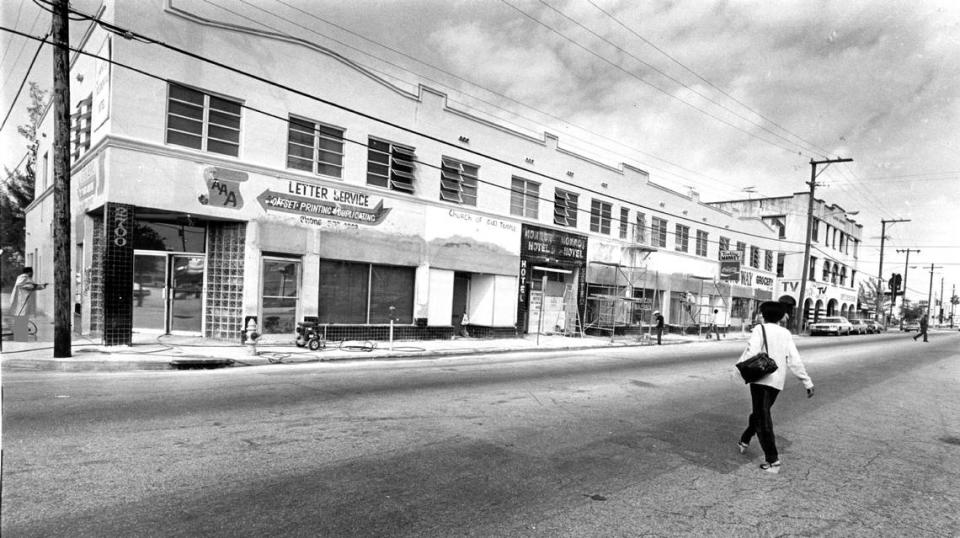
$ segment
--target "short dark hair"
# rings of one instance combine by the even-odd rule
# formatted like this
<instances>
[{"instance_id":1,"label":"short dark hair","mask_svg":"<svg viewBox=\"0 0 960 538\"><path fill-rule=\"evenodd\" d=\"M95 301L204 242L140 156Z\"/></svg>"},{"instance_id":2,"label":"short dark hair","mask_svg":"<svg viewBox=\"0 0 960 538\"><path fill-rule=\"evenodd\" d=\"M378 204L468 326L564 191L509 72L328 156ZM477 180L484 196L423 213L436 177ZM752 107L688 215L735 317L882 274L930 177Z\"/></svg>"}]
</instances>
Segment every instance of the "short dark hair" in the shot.
<instances>
[{"instance_id":1,"label":"short dark hair","mask_svg":"<svg viewBox=\"0 0 960 538\"><path fill-rule=\"evenodd\" d=\"M34 271L32 267L30 266L24 266L22 272L24 273L28 273L33 274Z\"/></svg>"}]
</instances>

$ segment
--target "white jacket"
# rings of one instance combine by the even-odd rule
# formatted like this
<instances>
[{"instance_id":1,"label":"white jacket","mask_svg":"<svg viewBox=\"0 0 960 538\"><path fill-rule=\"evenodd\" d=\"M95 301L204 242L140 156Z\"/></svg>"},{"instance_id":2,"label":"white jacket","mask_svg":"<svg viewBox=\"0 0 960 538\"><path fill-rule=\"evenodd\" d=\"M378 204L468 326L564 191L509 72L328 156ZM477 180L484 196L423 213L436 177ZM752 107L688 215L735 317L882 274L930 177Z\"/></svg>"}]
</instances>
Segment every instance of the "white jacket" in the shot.
<instances>
[{"instance_id":1,"label":"white jacket","mask_svg":"<svg viewBox=\"0 0 960 538\"><path fill-rule=\"evenodd\" d=\"M754 383L770 386L781 391L784 386L787 367L802 382L804 387L808 389L814 386L802 363L791 333L786 329L775 324L764 323L763 327L766 331L768 353L770 357L774 359L778 367L776 371L762 378ZM753 329L747 346L737 363L741 362L763 350L763 335L761 326L757 325Z\"/></svg>"}]
</instances>

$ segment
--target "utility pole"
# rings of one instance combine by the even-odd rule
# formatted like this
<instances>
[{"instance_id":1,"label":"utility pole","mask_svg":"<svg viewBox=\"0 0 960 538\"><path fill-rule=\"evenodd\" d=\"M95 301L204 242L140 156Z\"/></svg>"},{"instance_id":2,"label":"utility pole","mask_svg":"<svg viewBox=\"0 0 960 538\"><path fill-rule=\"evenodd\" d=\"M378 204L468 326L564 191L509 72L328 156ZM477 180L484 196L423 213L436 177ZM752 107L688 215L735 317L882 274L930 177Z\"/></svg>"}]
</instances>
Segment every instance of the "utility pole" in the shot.
<instances>
[{"instance_id":1,"label":"utility pole","mask_svg":"<svg viewBox=\"0 0 960 538\"><path fill-rule=\"evenodd\" d=\"M944 277L941 277L941 288L940 292L939 301L940 307L938 317L938 323L942 325L943 321L943 310L944 302L943 304L944 281Z\"/></svg>"},{"instance_id":2,"label":"utility pole","mask_svg":"<svg viewBox=\"0 0 960 538\"><path fill-rule=\"evenodd\" d=\"M813 217L813 212L815 196L816 179L818 175L817 166L822 164L827 165L821 170L821 174L831 163L852 162L853 158L839 159L829 159L820 161L810 160L811 168L811 180L806 183L810 186L808 205L805 245L799 294L797 304L797 312L795 324L796 332L802 332L806 324L804 304L805 299L806 285L808 279Z\"/></svg>"},{"instance_id":3,"label":"utility pole","mask_svg":"<svg viewBox=\"0 0 960 538\"><path fill-rule=\"evenodd\" d=\"M54 259L54 358L72 357L71 340L72 310L72 282L70 254L71 229L70 216L70 119L69 56L69 13L67 0L57 0L53 6L52 29L54 48L53 54L54 112L54 142L53 153L54 187L53 249Z\"/></svg>"},{"instance_id":4,"label":"utility pole","mask_svg":"<svg viewBox=\"0 0 960 538\"><path fill-rule=\"evenodd\" d=\"M909 263L909 257L911 252L920 253L920 249L897 249L896 253L906 253L906 258L903 279L903 297L901 303L902 308L906 306L906 298L907 282ZM902 331L903 325L903 314L901 310L900 323L900 328Z\"/></svg>"},{"instance_id":5,"label":"utility pole","mask_svg":"<svg viewBox=\"0 0 960 538\"><path fill-rule=\"evenodd\" d=\"M932 306L932 287L933 281L934 269L942 268L942 266L935 266L932 262L929 269L930 275L928 294L928 301L926 315L928 318L928 322L932 321L931 310Z\"/></svg>"},{"instance_id":6,"label":"utility pole","mask_svg":"<svg viewBox=\"0 0 960 538\"><path fill-rule=\"evenodd\" d=\"M951 330L954 326L954 320L955 308L956 302L953 300L956 296L956 285L954 284L952 285L951 304L950 324Z\"/></svg>"},{"instance_id":7,"label":"utility pole","mask_svg":"<svg viewBox=\"0 0 960 538\"><path fill-rule=\"evenodd\" d=\"M881 219L882 226L880 255L878 275L878 282L876 302L875 313L875 320L880 321L882 314L882 290L884 289L883 284L883 270L884 248L886 235L885 230L887 223L905 222L909 222L911 219ZM895 300L894 295L891 300Z\"/></svg>"}]
</instances>

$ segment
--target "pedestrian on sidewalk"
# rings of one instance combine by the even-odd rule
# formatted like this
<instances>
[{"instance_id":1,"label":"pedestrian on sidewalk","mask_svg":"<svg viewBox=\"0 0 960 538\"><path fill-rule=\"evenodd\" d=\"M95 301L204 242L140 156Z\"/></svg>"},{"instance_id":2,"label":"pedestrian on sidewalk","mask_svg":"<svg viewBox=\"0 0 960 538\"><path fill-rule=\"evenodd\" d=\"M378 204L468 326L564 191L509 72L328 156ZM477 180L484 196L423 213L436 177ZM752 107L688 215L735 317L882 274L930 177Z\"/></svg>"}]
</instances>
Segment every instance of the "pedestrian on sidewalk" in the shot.
<instances>
[{"instance_id":1,"label":"pedestrian on sidewalk","mask_svg":"<svg viewBox=\"0 0 960 538\"><path fill-rule=\"evenodd\" d=\"M928 330L928 318L925 314L919 321L919 326L920 328L918 334L913 337L914 342L921 336L923 336L923 341L928 343L928 338L927 334Z\"/></svg>"},{"instance_id":2,"label":"pedestrian on sidewalk","mask_svg":"<svg viewBox=\"0 0 960 538\"><path fill-rule=\"evenodd\" d=\"M659 311L654 311L653 313L655 320L656 325L655 326L657 334L657 344L661 346L661 341L664 325L664 319Z\"/></svg>"},{"instance_id":3,"label":"pedestrian on sidewalk","mask_svg":"<svg viewBox=\"0 0 960 538\"><path fill-rule=\"evenodd\" d=\"M710 321L710 325L707 336L709 338L711 330L715 334L718 341L720 340L720 335L717 324L719 311L718 309L714 309Z\"/></svg>"},{"instance_id":4,"label":"pedestrian on sidewalk","mask_svg":"<svg viewBox=\"0 0 960 538\"><path fill-rule=\"evenodd\" d=\"M738 444L739 453L743 454L747 449L754 435L757 436L766 461L760 465L761 470L771 473L779 473L781 464L776 446L772 418L770 410L784 386L787 367L801 381L806 390L808 399L814 395L814 385L801 360L791 333L785 328L777 324L787 315L788 305L778 302L768 301L760 304L760 312L764 323L753 328L747 347L737 362L741 362L764 350L764 330L766 338L766 351L778 366L777 370L750 384L752 408L747 427L742 434Z\"/></svg>"},{"instance_id":5,"label":"pedestrian on sidewalk","mask_svg":"<svg viewBox=\"0 0 960 538\"><path fill-rule=\"evenodd\" d=\"M22 316L31 316L36 314L36 304L34 291L45 289L48 284L38 284L33 279L34 272L32 267L24 267L15 282L11 298L11 303L9 312L13 317Z\"/></svg>"}]
</instances>

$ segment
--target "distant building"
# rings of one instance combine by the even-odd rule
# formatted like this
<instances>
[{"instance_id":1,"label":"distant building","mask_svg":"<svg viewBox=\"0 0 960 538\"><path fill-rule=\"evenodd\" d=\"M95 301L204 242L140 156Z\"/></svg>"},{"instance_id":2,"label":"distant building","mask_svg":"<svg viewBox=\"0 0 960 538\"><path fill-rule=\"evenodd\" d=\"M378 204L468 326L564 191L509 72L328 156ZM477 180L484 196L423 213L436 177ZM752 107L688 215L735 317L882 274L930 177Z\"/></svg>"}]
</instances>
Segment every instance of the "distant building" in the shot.
<instances>
[{"instance_id":1,"label":"distant building","mask_svg":"<svg viewBox=\"0 0 960 538\"><path fill-rule=\"evenodd\" d=\"M215 20L219 12L196 13L157 0L105 4L103 18L271 81L266 83L161 47L123 38L95 26L80 39L81 49L104 59L75 54L70 79L74 113L72 184L72 237L77 329L110 345L129 343L134 332L186 334L233 340L253 321L268 339L289 340L299 319L316 317L331 339L385 338L392 320L399 338L448 338L465 330L473 336L640 330L659 309L675 330L688 329L718 308L720 324L738 329L751 322L759 302L776 296L777 263L784 255L774 219L742 218L723 205L701 203L696 193L682 193L656 185L640 167L589 157L546 132L527 133L450 102L443 93L422 85L402 85L367 69L343 54L299 39L241 26L241 20ZM29 258L41 281L52 281L52 224L51 139L41 138L37 197L27 212ZM834 286L821 293L852 309L852 263L830 264ZM737 270L720 275L722 256L736 258ZM41 309L52 311L52 294L40 295ZM42 120L40 132L52 133L52 113Z\"/></svg>"},{"instance_id":2,"label":"distant building","mask_svg":"<svg viewBox=\"0 0 960 538\"><path fill-rule=\"evenodd\" d=\"M825 315L838 315L850 318L862 317L864 313L858 310L858 260L860 252L862 225L855 222L843 208L815 198L812 224L811 247L802 317L810 323ZM788 244L778 256L776 299L795 305L798 301L803 267L803 254L806 237L809 194L801 192L790 196L716 202L710 205L738 215L760 219L778 230L778 236Z\"/></svg>"}]
</instances>

